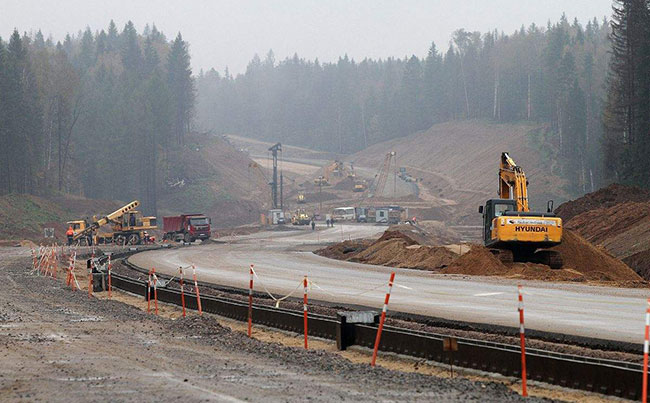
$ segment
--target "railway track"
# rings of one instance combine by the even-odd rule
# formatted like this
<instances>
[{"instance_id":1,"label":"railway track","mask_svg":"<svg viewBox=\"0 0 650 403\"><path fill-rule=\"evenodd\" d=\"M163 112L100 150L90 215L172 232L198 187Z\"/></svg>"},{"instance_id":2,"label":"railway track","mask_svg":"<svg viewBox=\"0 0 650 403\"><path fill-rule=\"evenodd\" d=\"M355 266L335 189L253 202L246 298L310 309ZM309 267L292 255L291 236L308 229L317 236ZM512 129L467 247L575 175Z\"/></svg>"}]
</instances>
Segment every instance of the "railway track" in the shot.
<instances>
[{"instance_id":1,"label":"railway track","mask_svg":"<svg viewBox=\"0 0 650 403\"><path fill-rule=\"evenodd\" d=\"M641 397L642 368L640 364L614 360L593 358L535 349L527 348L527 365L528 379L565 387L636 400ZM443 351L443 340L446 335L385 326L380 346L380 351L396 353L466 368L513 377L520 377L520 351L517 346L468 338L457 338L458 350L452 353ZM372 324L344 324L336 317L309 313L309 335L337 341L338 346L356 345L373 348L377 326ZM303 319L302 312L259 305L253 305L253 323L296 333L303 333ZM237 300L220 297L206 296L201 298L203 311L246 322L249 308L246 303ZM143 297L146 293L146 283L126 276L113 274L112 283L114 287ZM158 297L160 301L181 306L181 293L176 289L158 289ZM186 307L197 310L196 299L186 297Z\"/></svg>"}]
</instances>

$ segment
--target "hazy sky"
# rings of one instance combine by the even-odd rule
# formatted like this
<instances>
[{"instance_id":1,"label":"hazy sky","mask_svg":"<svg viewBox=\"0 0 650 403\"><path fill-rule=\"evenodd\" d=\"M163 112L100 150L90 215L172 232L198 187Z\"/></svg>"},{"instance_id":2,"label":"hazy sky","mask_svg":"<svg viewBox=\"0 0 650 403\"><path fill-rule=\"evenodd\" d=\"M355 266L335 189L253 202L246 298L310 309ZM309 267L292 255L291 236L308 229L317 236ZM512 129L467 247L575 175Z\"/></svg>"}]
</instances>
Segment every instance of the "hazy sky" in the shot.
<instances>
[{"instance_id":1,"label":"hazy sky","mask_svg":"<svg viewBox=\"0 0 650 403\"><path fill-rule=\"evenodd\" d=\"M189 0L0 0L0 36L6 39L15 27L24 32L41 28L46 36L51 34L55 40L62 39L67 32L74 33L88 26L94 31L106 27L113 18L120 29L131 19L140 33L146 23L154 23L171 39L179 30L189 43L194 71L213 67L222 72L227 65L232 73L241 73L256 52L262 57L272 48L278 60L294 54L310 59L318 57L322 61L333 61L345 53L356 60L392 56L425 55L431 42L435 41L439 48L447 49L451 32L459 28L484 32L496 28L509 34L522 25L536 24L545 25L549 19L555 23L564 11L571 21L575 16L582 22L594 17L611 16L611 0L362 0L354 1L332 0L250 0L229 1Z\"/></svg>"}]
</instances>

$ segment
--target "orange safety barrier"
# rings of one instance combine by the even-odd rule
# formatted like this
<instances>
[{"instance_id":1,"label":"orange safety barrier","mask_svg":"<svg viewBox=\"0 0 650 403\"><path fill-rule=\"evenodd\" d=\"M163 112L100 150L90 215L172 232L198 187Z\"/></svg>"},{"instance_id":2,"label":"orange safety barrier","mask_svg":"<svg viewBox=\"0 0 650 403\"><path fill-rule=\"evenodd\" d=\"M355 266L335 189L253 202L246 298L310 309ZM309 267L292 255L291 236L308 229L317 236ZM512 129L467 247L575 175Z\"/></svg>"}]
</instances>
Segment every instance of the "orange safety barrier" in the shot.
<instances>
[{"instance_id":1,"label":"orange safety barrier","mask_svg":"<svg viewBox=\"0 0 650 403\"><path fill-rule=\"evenodd\" d=\"M200 316L202 316L202 310L200 297L197 279L196 270L195 266L193 265L192 264L193 272L193 278L197 301L197 306L199 313Z\"/></svg>"},{"instance_id":2,"label":"orange safety barrier","mask_svg":"<svg viewBox=\"0 0 650 403\"><path fill-rule=\"evenodd\" d=\"M525 341L524 318L524 309L522 291L522 286L518 284L518 307L520 323L520 334L521 356L521 365L522 387L522 394L524 397L528 396L527 389L527 383L526 364Z\"/></svg>"},{"instance_id":3,"label":"orange safety barrier","mask_svg":"<svg viewBox=\"0 0 650 403\"><path fill-rule=\"evenodd\" d=\"M304 330L304 345L305 349L308 349L308 308L307 310L308 302L308 281L307 276L304 276L303 283L304 288L303 305Z\"/></svg>"},{"instance_id":4,"label":"orange safety barrier","mask_svg":"<svg viewBox=\"0 0 650 403\"><path fill-rule=\"evenodd\" d=\"M382 332L385 319L390 296L394 281L395 276L395 272L391 272L388 286L388 290L386 294L379 325L375 342L371 364L374 368L375 365Z\"/></svg>"},{"instance_id":5,"label":"orange safety barrier","mask_svg":"<svg viewBox=\"0 0 650 403\"><path fill-rule=\"evenodd\" d=\"M251 263L249 270L250 275L249 288L249 295L248 318L248 337L252 337L252 313L253 291L253 278L254 274L253 269L254 265L252 264Z\"/></svg>"}]
</instances>

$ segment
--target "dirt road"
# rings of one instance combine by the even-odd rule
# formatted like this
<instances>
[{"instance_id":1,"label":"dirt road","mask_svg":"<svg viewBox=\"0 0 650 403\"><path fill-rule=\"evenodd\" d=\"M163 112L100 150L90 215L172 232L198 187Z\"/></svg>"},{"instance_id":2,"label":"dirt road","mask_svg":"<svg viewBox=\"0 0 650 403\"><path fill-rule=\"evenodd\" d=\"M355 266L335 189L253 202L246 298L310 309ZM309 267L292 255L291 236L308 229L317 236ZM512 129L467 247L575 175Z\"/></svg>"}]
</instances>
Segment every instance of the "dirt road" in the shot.
<instances>
[{"instance_id":1,"label":"dirt road","mask_svg":"<svg viewBox=\"0 0 650 403\"><path fill-rule=\"evenodd\" d=\"M246 338L244 334L220 326L210 314L200 318L192 313L188 318L172 320L153 316L125 303L91 298L84 292L65 289L62 282L31 274L25 254L3 247L0 251L0 358L0 401L168 401L172 400L197 401L211 400L228 402L251 401L315 401L440 400L463 401L469 400L504 401L521 400L516 394L501 384L474 382L463 379L444 379L418 374L399 372L352 363L338 355L321 350L308 351Z\"/></svg>"},{"instance_id":2,"label":"dirt road","mask_svg":"<svg viewBox=\"0 0 650 403\"><path fill-rule=\"evenodd\" d=\"M199 247L141 253L131 257L130 261L142 267L156 266L156 270L175 274L178 267L195 263L201 280L246 289L248 282L248 266L253 263L259 276L258 290L262 292L263 286L272 292L282 296L295 290L305 273L315 283L310 295L317 300L381 308L390 268L332 260L314 255L309 246L322 242L364 237L382 232L386 227L355 225L338 225L334 228L315 231L263 232L232 239L226 244L203 245ZM538 330L630 342L643 341L642 326L647 291L642 289L627 289L568 284L545 283L536 281L520 281L524 284L527 327ZM396 286L393 290L390 310L466 321L518 327L516 288L517 280L439 275L418 270L396 269Z\"/></svg>"}]
</instances>

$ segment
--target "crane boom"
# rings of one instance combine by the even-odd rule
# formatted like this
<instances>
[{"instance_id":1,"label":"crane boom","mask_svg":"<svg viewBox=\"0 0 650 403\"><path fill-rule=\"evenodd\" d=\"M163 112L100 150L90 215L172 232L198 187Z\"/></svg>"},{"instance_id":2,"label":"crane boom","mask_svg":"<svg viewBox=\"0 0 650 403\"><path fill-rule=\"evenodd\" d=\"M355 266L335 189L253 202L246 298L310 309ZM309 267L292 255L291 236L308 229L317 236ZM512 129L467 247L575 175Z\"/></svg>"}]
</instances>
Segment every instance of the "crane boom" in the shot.
<instances>
[{"instance_id":1,"label":"crane boom","mask_svg":"<svg viewBox=\"0 0 650 403\"><path fill-rule=\"evenodd\" d=\"M111 213L92 222L90 225L74 235L73 239L76 240L89 235L95 230L110 222L118 219L128 212L133 210L137 208L140 204L138 200L136 200L131 202L117 210Z\"/></svg>"},{"instance_id":2,"label":"crane boom","mask_svg":"<svg viewBox=\"0 0 650 403\"><path fill-rule=\"evenodd\" d=\"M522 168L516 164L506 151L501 154L501 160L499 172L499 187L498 194L501 199L512 199L516 201L517 205L517 211L526 212L530 212L529 208L527 188L528 182L525 174Z\"/></svg>"}]
</instances>

